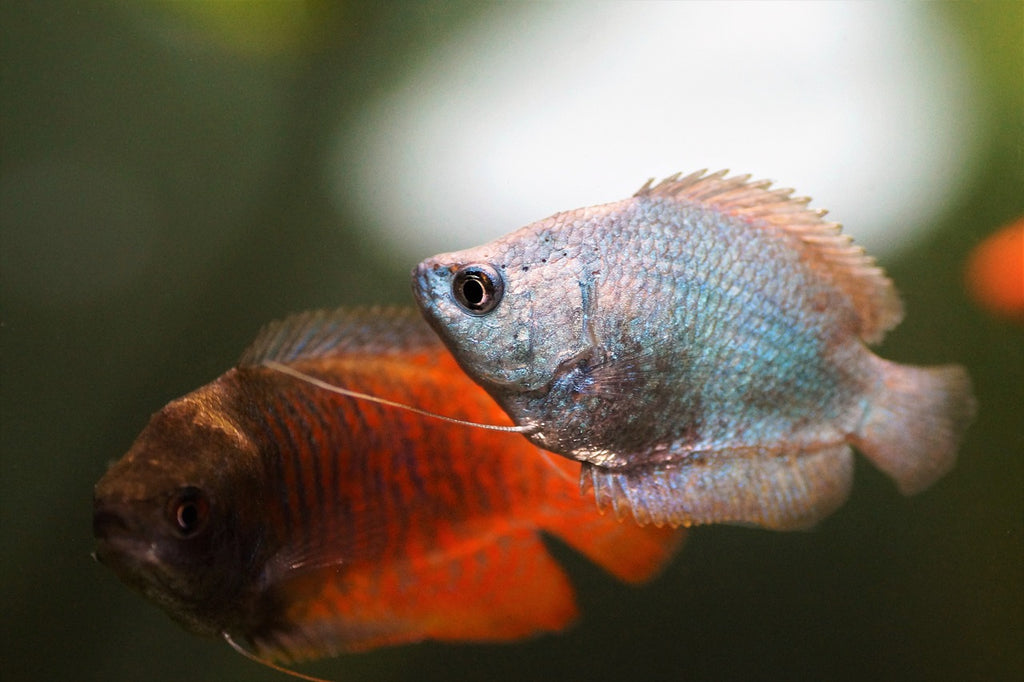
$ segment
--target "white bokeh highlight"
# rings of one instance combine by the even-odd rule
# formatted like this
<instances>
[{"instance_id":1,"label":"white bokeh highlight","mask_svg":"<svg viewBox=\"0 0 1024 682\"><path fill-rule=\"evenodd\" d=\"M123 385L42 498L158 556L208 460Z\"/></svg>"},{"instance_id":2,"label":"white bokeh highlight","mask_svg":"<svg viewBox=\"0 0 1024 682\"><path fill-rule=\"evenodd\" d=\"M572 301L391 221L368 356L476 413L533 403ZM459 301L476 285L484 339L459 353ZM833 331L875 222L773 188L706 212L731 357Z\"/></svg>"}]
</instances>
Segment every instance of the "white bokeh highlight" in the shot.
<instances>
[{"instance_id":1,"label":"white bokeh highlight","mask_svg":"<svg viewBox=\"0 0 1024 682\"><path fill-rule=\"evenodd\" d=\"M769 178L813 198L812 207L824 208L874 254L886 256L908 246L946 205L971 169L978 144L978 118L956 39L928 6L908 3L702 3L542 4L497 5L461 34L421 60L399 85L341 124L330 181L347 212L354 211L376 241L411 264L424 256L480 244L556 211L622 199L649 178L708 167Z\"/></svg>"}]
</instances>

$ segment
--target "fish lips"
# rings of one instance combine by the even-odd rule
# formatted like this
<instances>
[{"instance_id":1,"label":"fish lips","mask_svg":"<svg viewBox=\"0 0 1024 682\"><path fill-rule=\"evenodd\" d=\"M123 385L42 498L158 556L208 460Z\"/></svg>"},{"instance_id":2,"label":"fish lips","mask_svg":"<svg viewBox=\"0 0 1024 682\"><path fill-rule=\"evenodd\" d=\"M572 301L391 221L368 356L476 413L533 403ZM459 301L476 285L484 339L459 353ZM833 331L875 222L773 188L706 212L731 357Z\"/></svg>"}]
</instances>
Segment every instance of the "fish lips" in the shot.
<instances>
[{"instance_id":1,"label":"fish lips","mask_svg":"<svg viewBox=\"0 0 1024 682\"><path fill-rule=\"evenodd\" d=\"M445 323L446 309L455 305L451 292L451 283L455 267L446 266L432 258L425 260L415 267L410 275L414 297L421 314L439 336L444 339L448 339L448 332Z\"/></svg>"},{"instance_id":2,"label":"fish lips","mask_svg":"<svg viewBox=\"0 0 1024 682\"><path fill-rule=\"evenodd\" d=\"M157 562L154 545L127 522L128 514L123 505L98 501L94 503L93 532L98 544L93 555L95 559L112 570L125 582L137 583L140 570Z\"/></svg>"},{"instance_id":3,"label":"fish lips","mask_svg":"<svg viewBox=\"0 0 1024 682\"><path fill-rule=\"evenodd\" d=\"M434 258L428 258L420 263L412 270L411 277L412 286L414 295L421 309L425 309L430 306L433 301L441 297L450 297L450 284L455 268L451 266L445 266Z\"/></svg>"}]
</instances>

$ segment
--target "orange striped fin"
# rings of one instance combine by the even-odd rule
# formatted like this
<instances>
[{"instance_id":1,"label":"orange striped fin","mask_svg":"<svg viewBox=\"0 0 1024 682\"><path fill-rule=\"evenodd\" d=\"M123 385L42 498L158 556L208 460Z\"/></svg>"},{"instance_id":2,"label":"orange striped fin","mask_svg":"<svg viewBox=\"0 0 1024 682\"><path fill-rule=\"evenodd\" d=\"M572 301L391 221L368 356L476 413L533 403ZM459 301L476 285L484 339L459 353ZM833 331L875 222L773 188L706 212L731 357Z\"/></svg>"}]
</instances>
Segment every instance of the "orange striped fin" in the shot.
<instances>
[{"instance_id":1,"label":"orange striped fin","mask_svg":"<svg viewBox=\"0 0 1024 682\"><path fill-rule=\"evenodd\" d=\"M565 575L537 536L530 529L483 538L470 538L433 555L385 566L369 564L347 570L339 580L333 567L307 572L274 588L289 605L278 627L249 636L259 655L292 662L427 639L454 641L490 641L511 640L564 628L577 617L573 591Z\"/></svg>"}]
</instances>

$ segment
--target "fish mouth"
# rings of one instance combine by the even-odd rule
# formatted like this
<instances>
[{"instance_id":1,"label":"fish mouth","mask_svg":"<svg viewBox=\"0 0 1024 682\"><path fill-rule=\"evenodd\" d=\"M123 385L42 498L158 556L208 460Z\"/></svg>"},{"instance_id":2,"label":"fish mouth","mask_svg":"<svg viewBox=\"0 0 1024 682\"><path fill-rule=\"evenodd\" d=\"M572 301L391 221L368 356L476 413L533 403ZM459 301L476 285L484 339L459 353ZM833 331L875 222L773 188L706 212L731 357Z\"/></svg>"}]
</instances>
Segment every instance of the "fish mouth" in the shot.
<instances>
[{"instance_id":1,"label":"fish mouth","mask_svg":"<svg viewBox=\"0 0 1024 682\"><path fill-rule=\"evenodd\" d=\"M93 536L99 540L109 540L128 535L132 532L128 520L129 505L113 500L96 497L93 504Z\"/></svg>"},{"instance_id":2,"label":"fish mouth","mask_svg":"<svg viewBox=\"0 0 1024 682\"><path fill-rule=\"evenodd\" d=\"M450 290L451 268L441 264L431 259L427 259L415 267L412 272L411 282L414 299L422 315L426 320L442 338L447 338L445 326L443 322L446 313L442 312L450 300Z\"/></svg>"},{"instance_id":3,"label":"fish mouth","mask_svg":"<svg viewBox=\"0 0 1024 682\"><path fill-rule=\"evenodd\" d=\"M110 568L123 578L137 571L140 567L156 562L152 543L140 535L127 521L123 510L117 505L96 502L94 506L93 527L93 534L97 541L96 549L93 555L97 561Z\"/></svg>"},{"instance_id":4,"label":"fish mouth","mask_svg":"<svg viewBox=\"0 0 1024 682\"><path fill-rule=\"evenodd\" d=\"M128 532L128 528L121 514L118 513L108 508L100 507L95 510L93 520L93 536L101 541L116 535Z\"/></svg>"},{"instance_id":5,"label":"fish mouth","mask_svg":"<svg viewBox=\"0 0 1024 682\"><path fill-rule=\"evenodd\" d=\"M443 277L442 273L449 270L438 263L433 259L427 259L416 265L411 274L411 281L414 294L422 309L431 297L435 296L440 284L435 282Z\"/></svg>"}]
</instances>

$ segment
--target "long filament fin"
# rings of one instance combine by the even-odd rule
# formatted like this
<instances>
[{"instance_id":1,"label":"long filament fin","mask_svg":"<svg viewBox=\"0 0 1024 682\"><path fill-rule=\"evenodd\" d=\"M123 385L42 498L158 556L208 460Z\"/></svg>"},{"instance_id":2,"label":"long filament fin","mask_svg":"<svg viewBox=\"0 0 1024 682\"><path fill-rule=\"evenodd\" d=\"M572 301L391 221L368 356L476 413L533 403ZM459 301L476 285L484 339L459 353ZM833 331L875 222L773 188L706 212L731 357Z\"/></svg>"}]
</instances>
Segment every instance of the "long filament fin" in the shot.
<instances>
[{"instance_id":1,"label":"long filament fin","mask_svg":"<svg viewBox=\"0 0 1024 682\"><path fill-rule=\"evenodd\" d=\"M235 641L227 631L222 631L221 634L224 640L237 652L250 660L280 672L308 682L331 682L331 681L301 673L284 667L266 659L264 659L249 651Z\"/></svg>"},{"instance_id":2,"label":"long filament fin","mask_svg":"<svg viewBox=\"0 0 1024 682\"><path fill-rule=\"evenodd\" d=\"M503 432L528 433L534 430L528 426L508 426L484 424L459 419L438 414L417 408L401 403L336 386L286 365L273 360L265 360L261 365L301 380L319 388L341 395L406 410L424 416L463 426Z\"/></svg>"}]
</instances>

